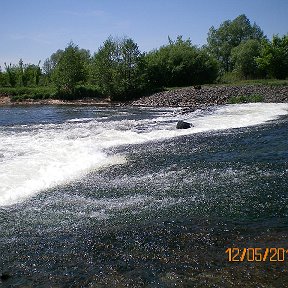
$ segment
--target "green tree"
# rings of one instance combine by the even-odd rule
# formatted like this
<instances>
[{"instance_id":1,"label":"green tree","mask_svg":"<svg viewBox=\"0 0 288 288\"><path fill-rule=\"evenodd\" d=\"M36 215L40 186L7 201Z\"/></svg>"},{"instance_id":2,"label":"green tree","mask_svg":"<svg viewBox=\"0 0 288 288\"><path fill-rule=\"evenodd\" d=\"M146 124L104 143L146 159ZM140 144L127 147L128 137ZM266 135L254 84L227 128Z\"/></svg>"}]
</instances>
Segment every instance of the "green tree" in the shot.
<instances>
[{"instance_id":1,"label":"green tree","mask_svg":"<svg viewBox=\"0 0 288 288\"><path fill-rule=\"evenodd\" d=\"M119 55L118 57L119 52L118 49L117 44L110 36L103 44L99 49L97 53L94 54L92 68L92 83L98 85L101 93L105 95L110 95L114 93L114 91L117 87L115 83L116 82L116 74L118 61Z\"/></svg>"},{"instance_id":2,"label":"green tree","mask_svg":"<svg viewBox=\"0 0 288 288\"><path fill-rule=\"evenodd\" d=\"M245 15L240 15L232 21L231 20L227 20L222 23L218 29L215 29L213 26L209 29L207 41L210 52L214 55L221 65L221 69L225 72L233 71L233 67L231 59L231 55L232 49L236 47L242 43L250 39L254 39L259 40L265 39L263 32L255 22L252 26L249 20Z\"/></svg>"},{"instance_id":3,"label":"green tree","mask_svg":"<svg viewBox=\"0 0 288 288\"><path fill-rule=\"evenodd\" d=\"M8 86L8 82L7 73L2 72L1 65L0 67L0 87L3 87Z\"/></svg>"},{"instance_id":4,"label":"green tree","mask_svg":"<svg viewBox=\"0 0 288 288\"><path fill-rule=\"evenodd\" d=\"M85 64L82 58L82 54L78 46L73 43L70 43L61 55L57 64L53 72L52 78L59 92L70 97L75 93L75 89L77 84L79 84L87 79L87 72L85 68Z\"/></svg>"},{"instance_id":5,"label":"green tree","mask_svg":"<svg viewBox=\"0 0 288 288\"><path fill-rule=\"evenodd\" d=\"M7 63L4 63L7 76L8 80L8 85L12 86L10 87L15 87L17 83L19 71L18 67L16 65L12 65L11 62L8 66Z\"/></svg>"},{"instance_id":6,"label":"green tree","mask_svg":"<svg viewBox=\"0 0 288 288\"><path fill-rule=\"evenodd\" d=\"M29 64L23 64L19 67L21 67L21 82L23 86L38 86L41 75L42 75L40 67L40 60L38 64L39 65Z\"/></svg>"},{"instance_id":7,"label":"green tree","mask_svg":"<svg viewBox=\"0 0 288 288\"><path fill-rule=\"evenodd\" d=\"M143 81L140 80L143 74L140 67L143 67L143 56L139 49L137 44L131 38L116 39L109 37L103 44L93 58L92 71L92 83L98 85L102 94L110 96L112 100L125 100L137 96L134 94L140 93L143 88Z\"/></svg>"},{"instance_id":8,"label":"green tree","mask_svg":"<svg viewBox=\"0 0 288 288\"><path fill-rule=\"evenodd\" d=\"M119 64L120 72L120 76L122 80L121 86L123 87L123 92L130 94L137 91L141 84L140 81L140 73L139 68L141 64L142 59L142 55L137 44L130 38L125 38L120 43L120 60Z\"/></svg>"},{"instance_id":9,"label":"green tree","mask_svg":"<svg viewBox=\"0 0 288 288\"><path fill-rule=\"evenodd\" d=\"M147 63L150 82L155 87L184 86L197 84L210 83L216 79L218 70L217 61L207 53L207 50L203 49L199 49L191 43L190 39L186 40L182 40L182 36L178 36L175 42L169 38L169 44L161 47L157 50L152 51L146 55L146 59Z\"/></svg>"},{"instance_id":10,"label":"green tree","mask_svg":"<svg viewBox=\"0 0 288 288\"><path fill-rule=\"evenodd\" d=\"M39 66L40 64L40 60L38 64L39 65L29 64L24 64L23 60L21 59L20 58L18 65L12 65L11 62L8 66L5 62L5 67L8 80L8 84L12 87L16 87L16 86L20 87L25 86L23 87L32 86L38 86L39 84L40 78L42 74Z\"/></svg>"},{"instance_id":11,"label":"green tree","mask_svg":"<svg viewBox=\"0 0 288 288\"><path fill-rule=\"evenodd\" d=\"M261 55L256 60L259 67L267 72L267 74L271 77L279 79L284 79L288 77L288 34L281 37L277 35L273 36L272 42L266 42L261 51Z\"/></svg>"},{"instance_id":12,"label":"green tree","mask_svg":"<svg viewBox=\"0 0 288 288\"><path fill-rule=\"evenodd\" d=\"M234 71L242 78L248 79L249 78L251 79L256 78L262 76L261 70L258 67L256 60L256 58L260 56L261 49L261 45L260 41L254 39L250 39L245 42L243 42L239 45L231 50L231 60L233 64L234 68Z\"/></svg>"},{"instance_id":13,"label":"green tree","mask_svg":"<svg viewBox=\"0 0 288 288\"><path fill-rule=\"evenodd\" d=\"M44 61L42 68L42 70L46 79L47 84L50 83L52 74L58 63L64 51L60 49L59 49L48 58Z\"/></svg>"}]
</instances>

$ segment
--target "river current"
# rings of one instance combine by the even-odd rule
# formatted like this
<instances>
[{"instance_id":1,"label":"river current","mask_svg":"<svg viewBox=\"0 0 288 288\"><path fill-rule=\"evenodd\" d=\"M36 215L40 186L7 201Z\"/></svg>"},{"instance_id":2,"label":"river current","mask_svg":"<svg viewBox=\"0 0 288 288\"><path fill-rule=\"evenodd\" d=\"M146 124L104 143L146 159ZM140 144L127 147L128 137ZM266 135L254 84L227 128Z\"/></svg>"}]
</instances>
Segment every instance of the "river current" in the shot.
<instances>
[{"instance_id":1,"label":"river current","mask_svg":"<svg viewBox=\"0 0 288 288\"><path fill-rule=\"evenodd\" d=\"M90 106L22 106L0 107L0 265L0 287L269 287L287 287L288 275L288 104L253 103L214 107L181 115L181 109L127 108L123 107L105 108ZM284 249L285 254L263 260L266 248ZM235 261L229 261L228 248L241 248L240 258L234 257ZM193 124L193 128L182 130L176 129L177 120L184 120ZM263 249L261 261L256 261L255 252L256 247ZM248 258L242 252L244 248L250 248Z\"/></svg>"}]
</instances>

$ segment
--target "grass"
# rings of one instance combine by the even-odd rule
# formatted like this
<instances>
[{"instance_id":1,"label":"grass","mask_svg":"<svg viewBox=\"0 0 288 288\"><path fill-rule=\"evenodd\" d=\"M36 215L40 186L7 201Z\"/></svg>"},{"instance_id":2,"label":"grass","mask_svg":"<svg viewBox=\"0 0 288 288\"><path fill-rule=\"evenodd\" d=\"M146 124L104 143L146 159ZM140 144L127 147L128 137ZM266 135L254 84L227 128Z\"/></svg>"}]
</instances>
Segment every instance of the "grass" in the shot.
<instances>
[{"instance_id":1,"label":"grass","mask_svg":"<svg viewBox=\"0 0 288 288\"><path fill-rule=\"evenodd\" d=\"M257 94L253 94L251 95L244 95L231 97L228 102L230 104L250 103L262 102L264 101L264 97L261 95Z\"/></svg>"},{"instance_id":2,"label":"grass","mask_svg":"<svg viewBox=\"0 0 288 288\"><path fill-rule=\"evenodd\" d=\"M230 84L225 84L228 85L233 85L237 86L248 85L261 85L274 86L278 87L279 86L288 86L288 80L284 80L270 79L259 79L255 80L240 80Z\"/></svg>"},{"instance_id":3,"label":"grass","mask_svg":"<svg viewBox=\"0 0 288 288\"><path fill-rule=\"evenodd\" d=\"M76 87L75 92L73 95L62 93L64 92L57 92L56 88L52 86L39 86L37 87L0 87L0 95L9 96L12 101L17 102L21 102L27 100L33 100L56 99L63 99L70 100L88 98L99 98L102 96L99 92L97 87L87 86L80 86Z\"/></svg>"},{"instance_id":4,"label":"grass","mask_svg":"<svg viewBox=\"0 0 288 288\"><path fill-rule=\"evenodd\" d=\"M273 87L279 87L288 86L288 80L268 79L264 79L244 80L238 80L240 79L229 82L221 81L216 83L206 84L200 85L203 86L213 87L221 85L226 86L238 86L257 85L263 85ZM166 87L161 90L163 91L171 91L183 88L187 88L185 87ZM189 87L195 87L192 85L190 86L186 86Z\"/></svg>"},{"instance_id":5,"label":"grass","mask_svg":"<svg viewBox=\"0 0 288 288\"><path fill-rule=\"evenodd\" d=\"M236 75L232 72L231 72L223 75L222 78L219 79L218 83L222 85L234 86L251 85L260 85L279 86L287 86L288 84L288 79L284 80L274 79L252 79L254 80L241 79Z\"/></svg>"}]
</instances>

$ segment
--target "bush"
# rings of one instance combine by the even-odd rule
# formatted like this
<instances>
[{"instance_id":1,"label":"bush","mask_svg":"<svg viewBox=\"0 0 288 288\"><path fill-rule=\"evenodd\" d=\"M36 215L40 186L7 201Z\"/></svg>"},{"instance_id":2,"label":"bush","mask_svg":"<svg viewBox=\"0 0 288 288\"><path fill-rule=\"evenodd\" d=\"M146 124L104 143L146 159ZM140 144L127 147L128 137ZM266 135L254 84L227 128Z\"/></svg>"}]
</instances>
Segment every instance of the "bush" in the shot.
<instances>
[{"instance_id":1,"label":"bush","mask_svg":"<svg viewBox=\"0 0 288 288\"><path fill-rule=\"evenodd\" d=\"M5 88L0 88L0 94L3 95L10 96L12 101L21 101L29 99L36 100L40 99L44 99L55 98L55 88L51 87L3 87Z\"/></svg>"},{"instance_id":2,"label":"bush","mask_svg":"<svg viewBox=\"0 0 288 288\"><path fill-rule=\"evenodd\" d=\"M152 85L152 87L169 87L198 85L215 82L218 76L218 62L208 53L207 49L200 49L193 45L190 40L183 40L181 36L178 36L176 41L169 40L169 44L161 47L157 50L152 51L145 56L145 60L147 64L147 68L149 81Z\"/></svg>"},{"instance_id":3,"label":"bush","mask_svg":"<svg viewBox=\"0 0 288 288\"><path fill-rule=\"evenodd\" d=\"M73 93L72 93L68 91L58 91L55 96L57 98L65 100L73 100L87 98L101 98L104 96L98 91L100 90L96 87L92 86L79 86L75 88Z\"/></svg>"},{"instance_id":4,"label":"bush","mask_svg":"<svg viewBox=\"0 0 288 288\"><path fill-rule=\"evenodd\" d=\"M75 92L75 96L77 99L82 98L99 98L104 96L100 93L98 88L93 86L78 86L80 87L76 87Z\"/></svg>"}]
</instances>

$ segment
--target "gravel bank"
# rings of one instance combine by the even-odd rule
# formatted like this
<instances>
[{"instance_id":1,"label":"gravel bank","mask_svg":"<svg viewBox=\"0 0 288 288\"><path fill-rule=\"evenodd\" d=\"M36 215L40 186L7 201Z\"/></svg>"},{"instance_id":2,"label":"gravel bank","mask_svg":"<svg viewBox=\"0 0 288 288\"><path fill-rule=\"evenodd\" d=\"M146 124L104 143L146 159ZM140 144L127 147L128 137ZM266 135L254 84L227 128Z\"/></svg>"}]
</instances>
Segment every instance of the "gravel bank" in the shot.
<instances>
[{"instance_id":1,"label":"gravel bank","mask_svg":"<svg viewBox=\"0 0 288 288\"><path fill-rule=\"evenodd\" d=\"M169 107L179 107L202 108L207 106L227 104L232 97L242 96L257 95L263 96L263 102L275 102L279 103L288 102L288 86L253 85L237 86L217 86L202 86L200 90L193 87L189 87L156 93L147 97L143 97L129 104L136 106Z\"/></svg>"}]
</instances>

